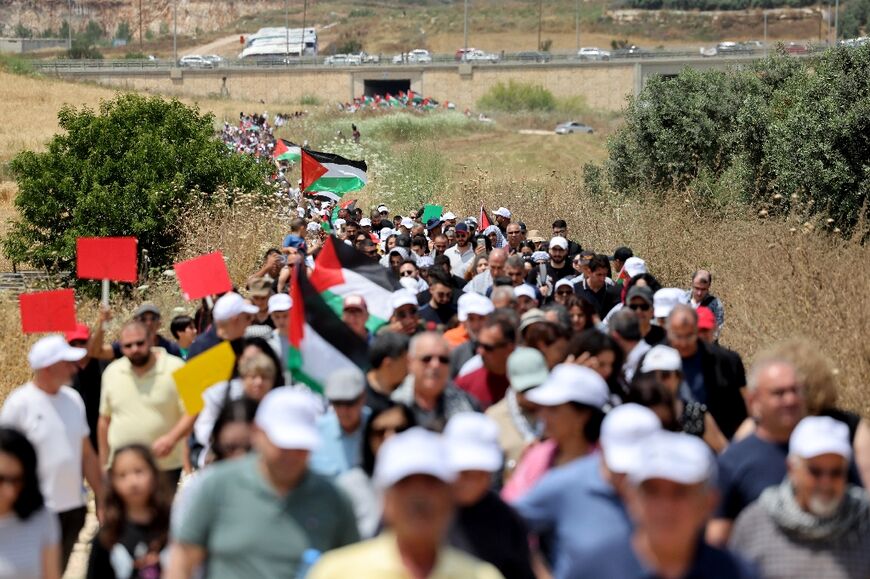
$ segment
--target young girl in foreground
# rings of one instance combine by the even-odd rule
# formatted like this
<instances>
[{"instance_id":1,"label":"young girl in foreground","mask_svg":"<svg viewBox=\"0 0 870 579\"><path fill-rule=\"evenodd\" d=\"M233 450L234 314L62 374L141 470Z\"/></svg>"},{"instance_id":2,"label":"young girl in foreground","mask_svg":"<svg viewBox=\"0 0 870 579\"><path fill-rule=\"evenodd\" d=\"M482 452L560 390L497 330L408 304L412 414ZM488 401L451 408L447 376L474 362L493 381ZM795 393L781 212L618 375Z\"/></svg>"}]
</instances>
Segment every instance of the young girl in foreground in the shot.
<instances>
[{"instance_id":1,"label":"young girl in foreground","mask_svg":"<svg viewBox=\"0 0 870 579\"><path fill-rule=\"evenodd\" d=\"M87 579L160 579L163 566L162 560L168 552L169 504L164 483L149 450L142 445L129 445L117 451L108 475L109 485L103 504L103 524L93 542L88 568Z\"/></svg>"}]
</instances>

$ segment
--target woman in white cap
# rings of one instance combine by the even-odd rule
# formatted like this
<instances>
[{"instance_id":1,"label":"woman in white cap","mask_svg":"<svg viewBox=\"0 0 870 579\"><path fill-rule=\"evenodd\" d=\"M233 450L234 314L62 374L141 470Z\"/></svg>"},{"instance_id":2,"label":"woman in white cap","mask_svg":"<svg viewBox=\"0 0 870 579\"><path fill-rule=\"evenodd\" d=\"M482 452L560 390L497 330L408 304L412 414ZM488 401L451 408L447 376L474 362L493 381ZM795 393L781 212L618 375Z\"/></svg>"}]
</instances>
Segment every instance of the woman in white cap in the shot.
<instances>
[{"instance_id":1,"label":"woman in white cap","mask_svg":"<svg viewBox=\"0 0 870 579\"><path fill-rule=\"evenodd\" d=\"M525 399L540 406L539 417L543 422L545 440L531 445L524 454L512 476L502 491L502 498L513 503L524 495L551 469L584 457L593 452L599 436L605 408L609 405L609 391L606 383L594 370L573 364L560 364L554 368L547 380L540 386L528 392Z\"/></svg>"}]
</instances>

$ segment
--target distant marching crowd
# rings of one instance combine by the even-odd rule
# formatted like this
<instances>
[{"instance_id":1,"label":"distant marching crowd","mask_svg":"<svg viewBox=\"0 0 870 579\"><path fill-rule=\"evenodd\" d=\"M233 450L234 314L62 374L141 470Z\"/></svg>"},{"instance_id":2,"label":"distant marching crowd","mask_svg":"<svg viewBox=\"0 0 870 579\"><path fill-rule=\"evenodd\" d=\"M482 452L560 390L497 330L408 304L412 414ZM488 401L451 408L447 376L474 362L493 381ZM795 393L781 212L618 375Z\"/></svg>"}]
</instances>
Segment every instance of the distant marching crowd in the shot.
<instances>
[{"instance_id":1,"label":"distant marching crowd","mask_svg":"<svg viewBox=\"0 0 870 579\"><path fill-rule=\"evenodd\" d=\"M728 348L727 304L713 293L715 272L704 268L685 272L682 287L668 287L656 275L658 265L624 246L605 252L582 246L566 219L556 219L546 231L530 229L506 207L462 219L450 211L422 220L423 210L398 213L381 204L367 213L351 204L302 198L289 230L239 288L168 322L169 337L163 333L163 311L146 302L116 327L108 308L90 325L36 341L27 358L33 379L10 393L0 412L0 578L60 578L78 539L89 543L88 578L532 578L870 578L870 503L863 485L870 480L870 429L865 419L838 406L837 376L822 349L797 337L767 347L747 370L740 355ZM298 334L312 335L307 323L292 324L300 268L314 276L320 257L337 248L350 257L335 276L334 313L323 311L319 321L364 347L365 364L339 367L336 357L313 358L298 348ZM237 354L231 378L206 389L200 413L187 415L172 374L225 342ZM268 155L266 119L246 115L222 137L235 147ZM99 529L93 537L81 534L86 515L85 481L95 496ZM300 356L326 377L321 393L309 387L311 377L292 370ZM365 281L376 278L393 289L380 291Z\"/></svg>"}]
</instances>

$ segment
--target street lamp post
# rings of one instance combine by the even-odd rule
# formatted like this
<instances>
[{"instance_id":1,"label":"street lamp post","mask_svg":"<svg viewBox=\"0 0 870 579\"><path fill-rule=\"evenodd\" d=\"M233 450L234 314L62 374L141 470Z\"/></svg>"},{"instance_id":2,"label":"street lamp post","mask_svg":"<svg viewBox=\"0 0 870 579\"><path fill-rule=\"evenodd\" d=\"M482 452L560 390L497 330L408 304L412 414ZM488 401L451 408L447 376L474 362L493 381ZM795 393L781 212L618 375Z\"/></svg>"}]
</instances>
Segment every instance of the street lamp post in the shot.
<instances>
[{"instance_id":1,"label":"street lamp post","mask_svg":"<svg viewBox=\"0 0 870 579\"><path fill-rule=\"evenodd\" d=\"M542 22L542 12L543 0L539 0L539 12L538 35L537 40L538 46L538 50L541 50L541 46L542 46L541 42Z\"/></svg>"},{"instance_id":2,"label":"street lamp post","mask_svg":"<svg viewBox=\"0 0 870 579\"><path fill-rule=\"evenodd\" d=\"M839 4L839 0L835 0L834 24L834 45L836 46L839 37L838 30L838 26Z\"/></svg>"},{"instance_id":3,"label":"street lamp post","mask_svg":"<svg viewBox=\"0 0 870 579\"><path fill-rule=\"evenodd\" d=\"M288 5L290 0L284 0L285 16L285 53L288 58L289 56L289 9Z\"/></svg>"},{"instance_id":4,"label":"street lamp post","mask_svg":"<svg viewBox=\"0 0 870 579\"><path fill-rule=\"evenodd\" d=\"M580 0L576 0L575 5L575 21L576 49L579 54L580 47L580 23L579 14L580 4Z\"/></svg>"},{"instance_id":5,"label":"street lamp post","mask_svg":"<svg viewBox=\"0 0 870 579\"><path fill-rule=\"evenodd\" d=\"M768 14L766 10L763 13L763 20L764 48L764 52L766 58L768 55Z\"/></svg>"},{"instance_id":6,"label":"street lamp post","mask_svg":"<svg viewBox=\"0 0 870 579\"><path fill-rule=\"evenodd\" d=\"M468 0L464 0L464 48L462 57L462 61L465 61L467 59L468 45Z\"/></svg>"},{"instance_id":7,"label":"street lamp post","mask_svg":"<svg viewBox=\"0 0 870 579\"><path fill-rule=\"evenodd\" d=\"M173 57L175 62L178 63L177 46L177 8L178 0L173 0Z\"/></svg>"}]
</instances>

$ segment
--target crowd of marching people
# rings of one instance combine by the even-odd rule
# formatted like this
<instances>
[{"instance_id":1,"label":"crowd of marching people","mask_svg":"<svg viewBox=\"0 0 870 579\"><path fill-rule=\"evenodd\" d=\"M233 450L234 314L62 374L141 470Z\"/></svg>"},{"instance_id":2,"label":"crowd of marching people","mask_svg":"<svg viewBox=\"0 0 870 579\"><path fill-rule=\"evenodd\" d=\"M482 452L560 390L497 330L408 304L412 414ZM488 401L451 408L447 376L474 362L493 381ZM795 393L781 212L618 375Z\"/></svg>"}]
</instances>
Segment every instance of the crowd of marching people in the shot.
<instances>
[{"instance_id":1,"label":"crowd of marching people","mask_svg":"<svg viewBox=\"0 0 870 579\"><path fill-rule=\"evenodd\" d=\"M90 540L87 576L97 578L424 578L870 578L870 503L863 485L870 480L870 430L865 419L838 406L836 376L820 349L800 339L770 345L747 370L739 353L728 349L727 304L714 295L714 275L704 268L686 272L681 287L669 287L656 277L656 265L624 246L605 252L584 247L563 218L546 231L528 229L506 207L462 219L450 211L422 220L422 210L399 216L382 204L367 214L353 205L305 199L286 236L238 288L167 322L156 305L143 303L128 320L114 320L107 307L91 325L37 340L27 356L33 379L12 392L0 408L0 578L60 578L86 521L85 481L95 496L99 529ZM347 276L378 271L394 290L385 297L345 286L332 298L334 322L344 324L364 347L368 364L341 367L331 357L305 361L327 371L321 392L294 370L294 271L316 274L319 256L337 245L354 255ZM201 412L187 414L172 375L187 363L228 342L236 356L232 375L203 391ZM247 117L223 136L243 148L264 146L253 126L266 127L265 119Z\"/></svg>"}]
</instances>

